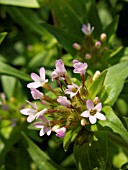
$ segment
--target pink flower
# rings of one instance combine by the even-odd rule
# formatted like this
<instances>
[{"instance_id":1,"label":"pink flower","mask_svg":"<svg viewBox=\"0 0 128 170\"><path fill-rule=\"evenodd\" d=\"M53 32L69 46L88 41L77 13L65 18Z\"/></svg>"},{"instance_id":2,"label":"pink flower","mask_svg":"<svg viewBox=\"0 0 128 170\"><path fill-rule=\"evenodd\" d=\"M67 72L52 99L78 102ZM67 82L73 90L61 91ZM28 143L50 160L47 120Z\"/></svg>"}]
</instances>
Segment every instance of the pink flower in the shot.
<instances>
[{"instance_id":1,"label":"pink flower","mask_svg":"<svg viewBox=\"0 0 128 170\"><path fill-rule=\"evenodd\" d=\"M64 106L70 107L71 106L71 102L66 98L68 97L63 96L59 96L57 100L57 102Z\"/></svg>"},{"instance_id":2,"label":"pink flower","mask_svg":"<svg viewBox=\"0 0 128 170\"><path fill-rule=\"evenodd\" d=\"M44 98L42 97L45 95L38 90L34 88L30 88L32 96L35 100L38 99Z\"/></svg>"},{"instance_id":3,"label":"pink flower","mask_svg":"<svg viewBox=\"0 0 128 170\"><path fill-rule=\"evenodd\" d=\"M83 63L78 61L79 60L73 60L73 64L74 68L73 72L76 73L81 73L79 74L84 75L88 66L87 63Z\"/></svg>"},{"instance_id":4,"label":"pink flower","mask_svg":"<svg viewBox=\"0 0 128 170\"><path fill-rule=\"evenodd\" d=\"M47 119L42 116L38 118L42 119L41 120L41 122L38 122L34 123L34 125L36 128L40 128L41 129L39 135L42 136L46 133L48 136L51 134L51 130L50 123Z\"/></svg>"},{"instance_id":5,"label":"pink flower","mask_svg":"<svg viewBox=\"0 0 128 170\"><path fill-rule=\"evenodd\" d=\"M76 84L72 83L72 85L67 85L68 89L65 90L65 93L70 95L70 99L71 98L77 94L81 87L82 86L78 87Z\"/></svg>"},{"instance_id":6,"label":"pink flower","mask_svg":"<svg viewBox=\"0 0 128 170\"><path fill-rule=\"evenodd\" d=\"M84 34L87 35L91 35L92 31L93 33L94 27L91 28L91 26L89 22L87 25L83 24L82 29L81 29Z\"/></svg>"},{"instance_id":7,"label":"pink flower","mask_svg":"<svg viewBox=\"0 0 128 170\"><path fill-rule=\"evenodd\" d=\"M30 123L31 122L38 118L46 112L48 110L46 108L40 111L39 112L36 104L37 103L33 104L32 103L28 101L28 102L31 106L33 108L27 108L20 110L21 114L26 115L28 116L27 121L28 122Z\"/></svg>"},{"instance_id":8,"label":"pink flower","mask_svg":"<svg viewBox=\"0 0 128 170\"><path fill-rule=\"evenodd\" d=\"M87 100L86 102L86 106L88 110L84 111L81 115L83 117L89 118L89 120L91 124L95 124L97 119L104 120L106 120L106 117L101 113L100 112L102 109L102 104L100 103L98 103L95 107L94 104L91 100Z\"/></svg>"},{"instance_id":9,"label":"pink flower","mask_svg":"<svg viewBox=\"0 0 128 170\"><path fill-rule=\"evenodd\" d=\"M66 70L62 60L60 59L58 60L56 60L56 65L55 63L56 68L52 73L52 80L57 79L55 78L64 79L64 77Z\"/></svg>"},{"instance_id":10,"label":"pink flower","mask_svg":"<svg viewBox=\"0 0 128 170\"><path fill-rule=\"evenodd\" d=\"M66 128L65 127L61 127L63 128L57 129L55 130L56 134L56 136L61 137L59 138L64 138L66 132Z\"/></svg>"},{"instance_id":11,"label":"pink flower","mask_svg":"<svg viewBox=\"0 0 128 170\"><path fill-rule=\"evenodd\" d=\"M38 74L32 73L31 74L31 78L35 81L33 82L28 84L27 87L30 88L35 88L42 87L47 81L48 83L48 79L45 79L45 70L43 66L42 69L41 67L39 72L40 76L36 75Z\"/></svg>"}]
</instances>

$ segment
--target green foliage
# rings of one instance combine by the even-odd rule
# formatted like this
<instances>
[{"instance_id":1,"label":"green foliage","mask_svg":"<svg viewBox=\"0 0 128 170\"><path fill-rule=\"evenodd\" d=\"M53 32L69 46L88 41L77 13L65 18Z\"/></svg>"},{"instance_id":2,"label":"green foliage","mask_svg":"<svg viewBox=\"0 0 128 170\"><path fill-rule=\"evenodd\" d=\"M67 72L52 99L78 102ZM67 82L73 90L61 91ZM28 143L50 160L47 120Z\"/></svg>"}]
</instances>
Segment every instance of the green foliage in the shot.
<instances>
[{"instance_id":1,"label":"green foliage","mask_svg":"<svg viewBox=\"0 0 128 170\"><path fill-rule=\"evenodd\" d=\"M121 1L113 0L104 1L86 0L0 0L0 85L0 170L23 170L56 170L60 169L73 170L97 170L126 170L128 166L128 102L128 49L127 18L128 14L127 6L128 0ZM60 139L54 135L39 137L32 124L28 127L25 116L21 115L20 110L26 108L25 99L34 102L26 87L26 83L32 81L30 77L31 72L38 73L40 67L46 67L46 77L49 79L48 83L58 94L63 96L66 88L66 83L73 82L82 87L78 94L70 100L70 95L66 94L68 100L72 101L73 105L69 107L67 112L63 111L64 107L58 107L60 112L54 112L54 108L57 104L55 95L46 88L41 91L51 98L54 96L54 100L50 101L48 105L44 105L43 108L51 106L50 114L45 116L51 120L53 114L60 119L51 121L57 121L60 126L62 121L67 130L65 137ZM83 110L87 110L86 103L87 99L93 100L95 107L98 102L102 102L102 108L101 112L106 116L106 120L98 120L94 126L90 123L88 118L84 118L80 116ZM67 81L51 81L51 75L55 68L55 63L56 59L62 59L66 67L67 72L69 76ZM72 61L75 59L88 64L87 72L84 78L78 74L73 73L73 66ZM86 24L91 23L91 29L94 25L94 30L89 36L83 33L81 29L83 24ZM101 73L94 81L93 75L98 69ZM74 48L73 43L78 43L80 49ZM37 100L37 104L42 110L42 103ZM101 38L101 33L106 33L106 38ZM66 113L68 118L65 121L63 118ZM95 45L99 40L101 44L98 46ZM95 97L99 97L99 101L95 101ZM74 113L74 107L77 111ZM57 85L61 86L60 90ZM85 123L83 126L82 121Z\"/></svg>"}]
</instances>

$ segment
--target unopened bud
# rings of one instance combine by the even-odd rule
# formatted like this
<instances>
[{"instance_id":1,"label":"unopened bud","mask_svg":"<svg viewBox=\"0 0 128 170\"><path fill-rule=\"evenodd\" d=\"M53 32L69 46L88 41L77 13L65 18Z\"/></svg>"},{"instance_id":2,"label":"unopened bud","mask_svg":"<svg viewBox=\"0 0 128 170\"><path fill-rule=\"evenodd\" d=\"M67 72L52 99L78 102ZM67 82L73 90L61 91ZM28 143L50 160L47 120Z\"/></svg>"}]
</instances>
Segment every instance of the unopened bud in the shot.
<instances>
[{"instance_id":1,"label":"unopened bud","mask_svg":"<svg viewBox=\"0 0 128 170\"><path fill-rule=\"evenodd\" d=\"M88 53L85 54L85 59L89 60L90 58L91 60L91 55Z\"/></svg>"},{"instance_id":2,"label":"unopened bud","mask_svg":"<svg viewBox=\"0 0 128 170\"><path fill-rule=\"evenodd\" d=\"M97 80L95 79L98 78L100 74L100 71L96 71L92 79L93 81Z\"/></svg>"},{"instance_id":3,"label":"unopened bud","mask_svg":"<svg viewBox=\"0 0 128 170\"><path fill-rule=\"evenodd\" d=\"M73 46L73 48L77 50L81 50L81 46L77 43L74 43Z\"/></svg>"},{"instance_id":4,"label":"unopened bud","mask_svg":"<svg viewBox=\"0 0 128 170\"><path fill-rule=\"evenodd\" d=\"M52 131L54 132L56 130L60 128L60 126L58 125L56 125L52 127Z\"/></svg>"},{"instance_id":5,"label":"unopened bud","mask_svg":"<svg viewBox=\"0 0 128 170\"><path fill-rule=\"evenodd\" d=\"M96 41L95 44L95 46L98 50L101 46L101 42L100 41Z\"/></svg>"},{"instance_id":6,"label":"unopened bud","mask_svg":"<svg viewBox=\"0 0 128 170\"><path fill-rule=\"evenodd\" d=\"M84 119L81 120L81 125L84 126L87 124L86 120Z\"/></svg>"},{"instance_id":7,"label":"unopened bud","mask_svg":"<svg viewBox=\"0 0 128 170\"><path fill-rule=\"evenodd\" d=\"M94 104L96 105L100 102L99 97L95 97L93 101Z\"/></svg>"},{"instance_id":8,"label":"unopened bud","mask_svg":"<svg viewBox=\"0 0 128 170\"><path fill-rule=\"evenodd\" d=\"M102 33L100 36L100 40L101 42L105 42L107 38L107 34L106 33Z\"/></svg>"}]
</instances>

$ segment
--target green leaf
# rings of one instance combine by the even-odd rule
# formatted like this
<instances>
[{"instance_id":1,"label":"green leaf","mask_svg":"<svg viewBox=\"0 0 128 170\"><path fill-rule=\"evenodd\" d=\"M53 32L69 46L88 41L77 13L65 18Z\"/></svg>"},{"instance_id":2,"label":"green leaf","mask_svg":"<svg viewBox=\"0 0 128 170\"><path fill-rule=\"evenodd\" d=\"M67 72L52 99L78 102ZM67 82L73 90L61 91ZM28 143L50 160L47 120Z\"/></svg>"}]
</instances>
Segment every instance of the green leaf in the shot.
<instances>
[{"instance_id":1,"label":"green leaf","mask_svg":"<svg viewBox=\"0 0 128 170\"><path fill-rule=\"evenodd\" d=\"M101 109L105 112L106 120L107 121L99 121L99 122L103 127L107 127L106 126L112 129L113 132L119 134L128 144L128 132L125 128L123 124L116 114L115 114L113 110L110 106L106 106Z\"/></svg>"},{"instance_id":2,"label":"green leaf","mask_svg":"<svg viewBox=\"0 0 128 170\"><path fill-rule=\"evenodd\" d=\"M70 54L75 55L76 51L72 46L74 42L75 43L76 42L80 44L81 40L80 38L75 35L74 35L70 33L70 34L61 29L55 27L47 24L45 23L44 22L43 26L46 30L50 32L54 37L55 35L55 37L58 41Z\"/></svg>"},{"instance_id":3,"label":"green leaf","mask_svg":"<svg viewBox=\"0 0 128 170\"><path fill-rule=\"evenodd\" d=\"M1 44L7 34L7 32L4 32L0 33L0 44Z\"/></svg>"},{"instance_id":4,"label":"green leaf","mask_svg":"<svg viewBox=\"0 0 128 170\"><path fill-rule=\"evenodd\" d=\"M20 25L26 30L26 27L28 32L30 31L33 31L38 34L41 35L47 35L48 33L40 24L42 21L32 9L28 9L16 7L6 7L7 9L7 11L9 14L14 20L14 21Z\"/></svg>"},{"instance_id":5,"label":"green leaf","mask_svg":"<svg viewBox=\"0 0 128 170\"><path fill-rule=\"evenodd\" d=\"M102 25L99 17L97 9L95 4L93 5L91 5L89 12L88 16L89 14L89 21L92 25L90 26L94 26L95 30L94 31L95 36L98 37L96 36L100 35L102 29Z\"/></svg>"},{"instance_id":6,"label":"green leaf","mask_svg":"<svg viewBox=\"0 0 128 170\"><path fill-rule=\"evenodd\" d=\"M28 0L30 1L24 0L0 0L0 4L9 5L20 6L30 8L39 8L40 7L38 1L36 0Z\"/></svg>"},{"instance_id":7,"label":"green leaf","mask_svg":"<svg viewBox=\"0 0 128 170\"><path fill-rule=\"evenodd\" d=\"M7 76L3 75L5 76L1 76L2 87L8 99L11 99L9 98L13 96L14 89L16 84L17 79L15 77Z\"/></svg>"},{"instance_id":8,"label":"green leaf","mask_svg":"<svg viewBox=\"0 0 128 170\"><path fill-rule=\"evenodd\" d=\"M103 87L103 82L104 84L105 77L107 73L106 69L105 71L104 71L100 74L98 78L96 78L96 79L89 88L88 90L89 92L89 98L93 100L101 91Z\"/></svg>"},{"instance_id":9,"label":"green leaf","mask_svg":"<svg viewBox=\"0 0 128 170\"><path fill-rule=\"evenodd\" d=\"M119 18L119 16L118 16L114 19L113 20L107 27L106 27L104 31L107 35L107 40L110 45L111 45L112 42L117 29Z\"/></svg>"},{"instance_id":10,"label":"green leaf","mask_svg":"<svg viewBox=\"0 0 128 170\"><path fill-rule=\"evenodd\" d=\"M78 170L86 170L84 169L90 170L95 169L102 170L106 170L107 154L107 136L105 132L97 131L99 132L95 132L95 136L96 136L98 140L96 141L93 140L89 142L86 142L82 145L75 144L74 149L74 154L75 160ZM104 150L103 148L104 145Z\"/></svg>"},{"instance_id":11,"label":"green leaf","mask_svg":"<svg viewBox=\"0 0 128 170\"><path fill-rule=\"evenodd\" d=\"M35 163L36 165L39 169L40 170L56 170L60 169L63 170L63 167L60 166L55 163L42 151L41 151L39 147L35 144L23 133L22 134L22 141L28 152L30 156Z\"/></svg>"},{"instance_id":12,"label":"green leaf","mask_svg":"<svg viewBox=\"0 0 128 170\"><path fill-rule=\"evenodd\" d=\"M30 81L31 80L29 76L25 73L14 68L2 62L0 62L0 74L3 74L12 76L16 77L20 79L22 79L26 81Z\"/></svg>"},{"instance_id":13,"label":"green leaf","mask_svg":"<svg viewBox=\"0 0 128 170\"><path fill-rule=\"evenodd\" d=\"M66 134L63 141L63 147L66 152L67 150L70 145L75 139L82 128L82 126L78 126L76 129L72 129L67 132L66 133Z\"/></svg>"},{"instance_id":14,"label":"green leaf","mask_svg":"<svg viewBox=\"0 0 128 170\"><path fill-rule=\"evenodd\" d=\"M83 35L81 29L85 15L82 14L85 13L85 7L83 2L82 1L82 0L64 0L51 0L50 3L51 9L54 13L57 24L67 32L69 33L76 34L82 37ZM78 7L79 5L79 9L78 11ZM75 25L75 30L74 28Z\"/></svg>"},{"instance_id":15,"label":"green leaf","mask_svg":"<svg viewBox=\"0 0 128 170\"><path fill-rule=\"evenodd\" d=\"M125 80L128 76L128 62L123 62L118 64L117 64L107 69L107 74L105 78L104 85L104 90L102 90L102 93L100 99L101 97L102 102L104 102L104 104L107 104L112 106L116 101L118 97L118 96L123 88Z\"/></svg>"}]
</instances>

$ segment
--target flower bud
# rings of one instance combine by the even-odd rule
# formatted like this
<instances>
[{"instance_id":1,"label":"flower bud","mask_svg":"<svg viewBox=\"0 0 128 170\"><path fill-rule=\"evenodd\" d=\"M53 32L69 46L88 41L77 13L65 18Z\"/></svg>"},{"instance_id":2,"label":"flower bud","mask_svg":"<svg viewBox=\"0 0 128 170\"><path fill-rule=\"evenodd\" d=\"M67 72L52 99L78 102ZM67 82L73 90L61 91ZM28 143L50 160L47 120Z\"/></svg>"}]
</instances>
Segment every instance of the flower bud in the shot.
<instances>
[{"instance_id":1,"label":"flower bud","mask_svg":"<svg viewBox=\"0 0 128 170\"><path fill-rule=\"evenodd\" d=\"M95 79L98 78L100 74L100 71L96 71L92 79L93 81L97 80Z\"/></svg>"},{"instance_id":2,"label":"flower bud","mask_svg":"<svg viewBox=\"0 0 128 170\"><path fill-rule=\"evenodd\" d=\"M100 102L99 97L95 97L93 101L94 104L96 105Z\"/></svg>"},{"instance_id":3,"label":"flower bud","mask_svg":"<svg viewBox=\"0 0 128 170\"><path fill-rule=\"evenodd\" d=\"M89 60L90 58L91 60L91 55L88 53L85 54L85 59Z\"/></svg>"},{"instance_id":4,"label":"flower bud","mask_svg":"<svg viewBox=\"0 0 128 170\"><path fill-rule=\"evenodd\" d=\"M95 46L98 50L101 46L101 42L100 41L96 41L95 44Z\"/></svg>"},{"instance_id":5,"label":"flower bud","mask_svg":"<svg viewBox=\"0 0 128 170\"><path fill-rule=\"evenodd\" d=\"M86 120L84 119L81 120L81 125L84 126L87 124Z\"/></svg>"},{"instance_id":6,"label":"flower bud","mask_svg":"<svg viewBox=\"0 0 128 170\"><path fill-rule=\"evenodd\" d=\"M81 50L81 46L77 43L74 43L73 46L73 48L77 50Z\"/></svg>"},{"instance_id":7,"label":"flower bud","mask_svg":"<svg viewBox=\"0 0 128 170\"><path fill-rule=\"evenodd\" d=\"M107 38L107 34L106 33L102 33L100 36L100 40L101 42L105 42Z\"/></svg>"}]
</instances>

